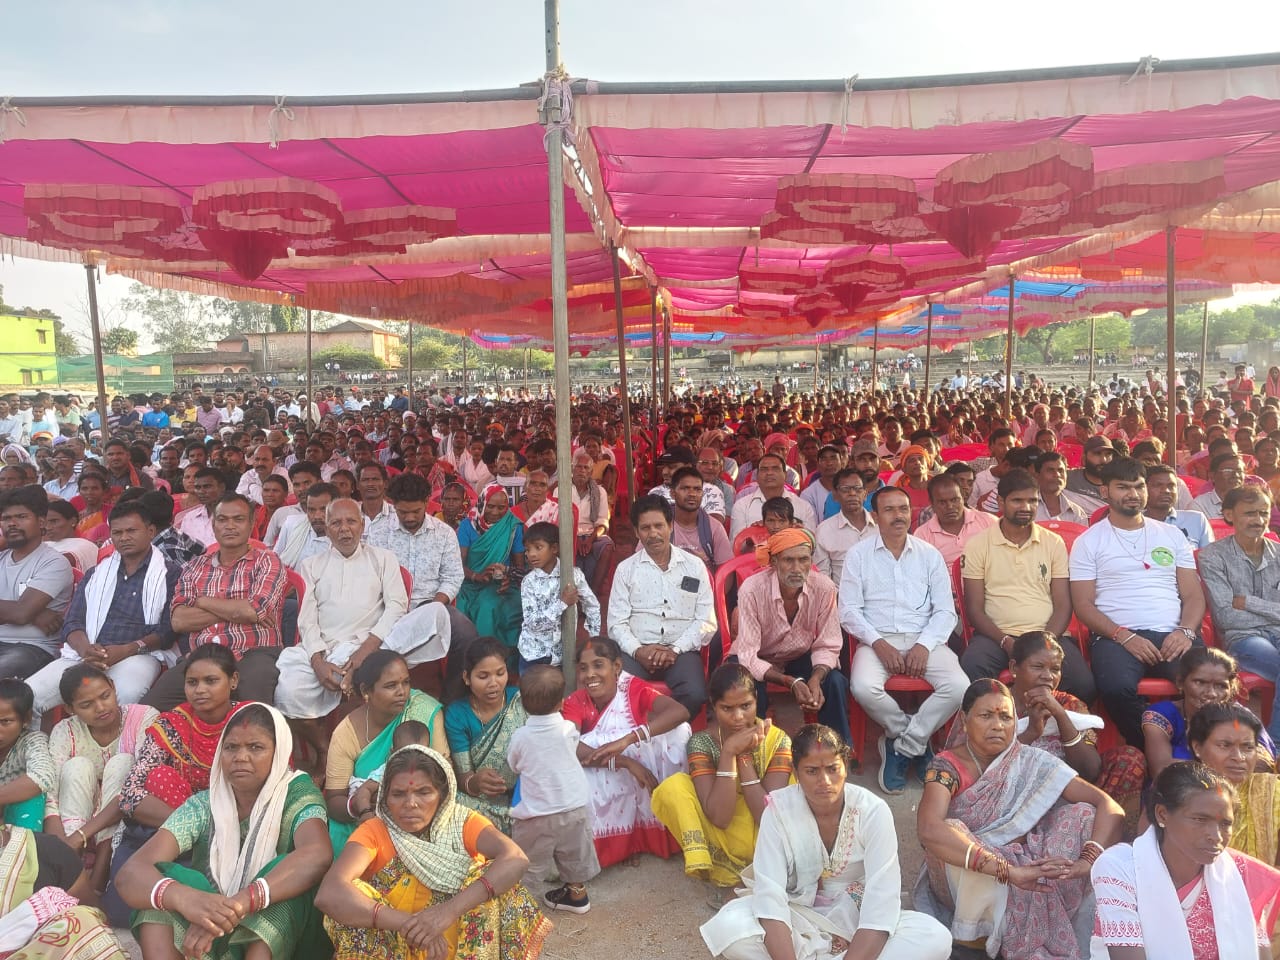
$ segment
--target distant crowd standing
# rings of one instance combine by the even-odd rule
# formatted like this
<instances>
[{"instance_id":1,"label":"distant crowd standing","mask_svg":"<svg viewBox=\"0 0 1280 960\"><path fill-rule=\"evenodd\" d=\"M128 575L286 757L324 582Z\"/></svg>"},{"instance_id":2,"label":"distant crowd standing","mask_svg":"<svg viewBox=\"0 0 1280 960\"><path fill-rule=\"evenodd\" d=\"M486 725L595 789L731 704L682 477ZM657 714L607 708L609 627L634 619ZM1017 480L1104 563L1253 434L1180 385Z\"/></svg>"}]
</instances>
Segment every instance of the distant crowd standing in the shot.
<instances>
[{"instance_id":1,"label":"distant crowd standing","mask_svg":"<svg viewBox=\"0 0 1280 960\"><path fill-rule=\"evenodd\" d=\"M72 397L0 397L0 958L71 960L121 956L113 928L131 927L146 958L536 958L557 912L589 913L591 880L635 855L682 856L687 874L738 892L700 931L711 955L756 960L947 958L957 944L1010 960L1272 957L1280 883L1280 780L1275 771L1280 657L1280 368L1259 389L1243 365L1213 391L1167 397L1156 379L1127 389L1058 390L1033 380L1012 393L951 378L939 390L788 394L783 384L675 397L652 429L638 409L629 466L616 394L574 398L569 474L558 473L554 407L530 398L462 403L435 390L205 391L113 399L105 425ZM904 910L898 833L885 800L848 779L853 761L874 765L883 795L919 790L915 836L926 862ZM559 556L559 504L569 497L574 555ZM770 708L792 699L807 722L785 731ZM572 652L561 644L565 611L579 627ZM573 657L577 689L565 689L564 657Z\"/></svg>"}]
</instances>

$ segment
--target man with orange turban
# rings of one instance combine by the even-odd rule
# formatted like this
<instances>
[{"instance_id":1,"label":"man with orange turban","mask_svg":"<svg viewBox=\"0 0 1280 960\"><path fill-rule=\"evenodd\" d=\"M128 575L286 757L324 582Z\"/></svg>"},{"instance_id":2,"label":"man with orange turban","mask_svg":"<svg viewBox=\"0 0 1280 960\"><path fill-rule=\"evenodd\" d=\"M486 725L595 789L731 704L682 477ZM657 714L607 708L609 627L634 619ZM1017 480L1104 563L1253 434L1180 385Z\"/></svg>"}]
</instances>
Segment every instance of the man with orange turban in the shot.
<instances>
[{"instance_id":1,"label":"man with orange turban","mask_svg":"<svg viewBox=\"0 0 1280 960\"><path fill-rule=\"evenodd\" d=\"M787 528L773 535L757 549L756 558L770 568L745 580L739 588L737 633L730 651L756 680L758 716L764 717L768 708L768 683L788 687L803 711L816 713L818 721L831 727L849 742L848 679L838 668L843 642L839 621L836 584L813 568L814 539L810 532L802 528Z\"/></svg>"}]
</instances>

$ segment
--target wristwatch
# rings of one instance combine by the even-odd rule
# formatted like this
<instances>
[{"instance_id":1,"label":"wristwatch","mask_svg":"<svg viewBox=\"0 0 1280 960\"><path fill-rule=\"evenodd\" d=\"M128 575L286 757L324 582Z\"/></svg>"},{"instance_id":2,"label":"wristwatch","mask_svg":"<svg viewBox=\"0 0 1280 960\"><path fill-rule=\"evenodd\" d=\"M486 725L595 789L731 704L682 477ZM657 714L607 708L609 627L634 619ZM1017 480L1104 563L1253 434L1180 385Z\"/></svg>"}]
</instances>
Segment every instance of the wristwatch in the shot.
<instances>
[{"instance_id":1,"label":"wristwatch","mask_svg":"<svg viewBox=\"0 0 1280 960\"><path fill-rule=\"evenodd\" d=\"M1193 642L1199 639L1199 633L1188 627L1180 626L1176 629L1183 633L1187 638Z\"/></svg>"}]
</instances>

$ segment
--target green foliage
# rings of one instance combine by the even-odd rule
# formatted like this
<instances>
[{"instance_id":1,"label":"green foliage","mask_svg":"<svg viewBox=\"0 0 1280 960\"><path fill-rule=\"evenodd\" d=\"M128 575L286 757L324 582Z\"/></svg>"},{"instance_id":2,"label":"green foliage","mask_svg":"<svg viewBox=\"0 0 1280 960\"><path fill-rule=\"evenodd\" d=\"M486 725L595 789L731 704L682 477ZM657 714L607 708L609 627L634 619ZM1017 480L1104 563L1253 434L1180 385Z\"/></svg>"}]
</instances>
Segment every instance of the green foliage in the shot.
<instances>
[{"instance_id":1,"label":"green foliage","mask_svg":"<svg viewBox=\"0 0 1280 960\"><path fill-rule=\"evenodd\" d=\"M313 367L323 369L325 364L331 362L338 363L342 370L364 370L385 369L386 365L384 361L377 357L371 352L345 345L341 345L315 353L313 357Z\"/></svg>"},{"instance_id":2,"label":"green foliage","mask_svg":"<svg viewBox=\"0 0 1280 960\"><path fill-rule=\"evenodd\" d=\"M141 315L155 343L157 352L166 353L200 352L207 349L209 340L220 336L223 325L218 322L219 315L213 307L214 299L171 290L157 290L136 282L129 287L129 295L121 300L121 307L128 313Z\"/></svg>"},{"instance_id":3,"label":"green foliage","mask_svg":"<svg viewBox=\"0 0 1280 960\"><path fill-rule=\"evenodd\" d=\"M443 369L457 365L460 361L460 349L435 338L419 339L415 330L415 340L413 346L413 364L416 371ZM397 347L402 367L407 361L408 348L404 343Z\"/></svg>"},{"instance_id":4,"label":"green foliage","mask_svg":"<svg viewBox=\"0 0 1280 960\"><path fill-rule=\"evenodd\" d=\"M551 352L538 348L533 348L528 351L529 355L529 367L530 371L548 372L554 369L554 356ZM523 369L524 362L522 358L517 355L510 355L507 364L515 369Z\"/></svg>"},{"instance_id":5,"label":"green foliage","mask_svg":"<svg viewBox=\"0 0 1280 960\"><path fill-rule=\"evenodd\" d=\"M63 323L57 322L55 326L55 352L58 357L80 356L82 352L77 337L67 332Z\"/></svg>"},{"instance_id":6,"label":"green foliage","mask_svg":"<svg viewBox=\"0 0 1280 960\"><path fill-rule=\"evenodd\" d=\"M138 347L139 337L137 332L125 327L116 327L102 334L102 347L104 353L136 355Z\"/></svg>"}]
</instances>

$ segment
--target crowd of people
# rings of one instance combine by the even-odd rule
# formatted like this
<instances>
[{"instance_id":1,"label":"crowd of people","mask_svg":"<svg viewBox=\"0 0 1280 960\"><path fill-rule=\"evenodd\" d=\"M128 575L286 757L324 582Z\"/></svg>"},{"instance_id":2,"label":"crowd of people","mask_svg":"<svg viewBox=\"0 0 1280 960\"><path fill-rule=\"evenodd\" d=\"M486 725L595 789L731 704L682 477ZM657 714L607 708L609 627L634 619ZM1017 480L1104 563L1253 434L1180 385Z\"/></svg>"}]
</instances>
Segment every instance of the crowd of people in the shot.
<instances>
[{"instance_id":1,"label":"crowd of people","mask_svg":"<svg viewBox=\"0 0 1280 960\"><path fill-rule=\"evenodd\" d=\"M937 390L788 394L781 384L674 396L655 425L638 410L628 455L618 395L583 394L571 406L572 459L561 476L552 406L531 398L461 404L433 390L205 391L113 399L105 426L64 397L0 397L0 890L0 956L59 960L120 955L113 928L131 928L146 958L536 958L556 912L589 913L591 880L634 856L682 857L686 874L737 892L700 931L712 956L764 960L948 957L958 945L1010 960L1270 958L1280 886L1280 784L1275 771L1280 660L1280 369L1258 390L1242 366L1220 392L1165 394L1156 380L1118 392L1027 383L1011 390L947 380ZM887 801L917 781L916 833L899 836ZM899 845L920 844L925 863L904 910ZM573 556L559 556L560 501L573 514ZM879 792L848 779L854 759L874 773ZM776 723L787 698L805 725ZM571 650L561 642L566 615L578 630Z\"/></svg>"}]
</instances>

